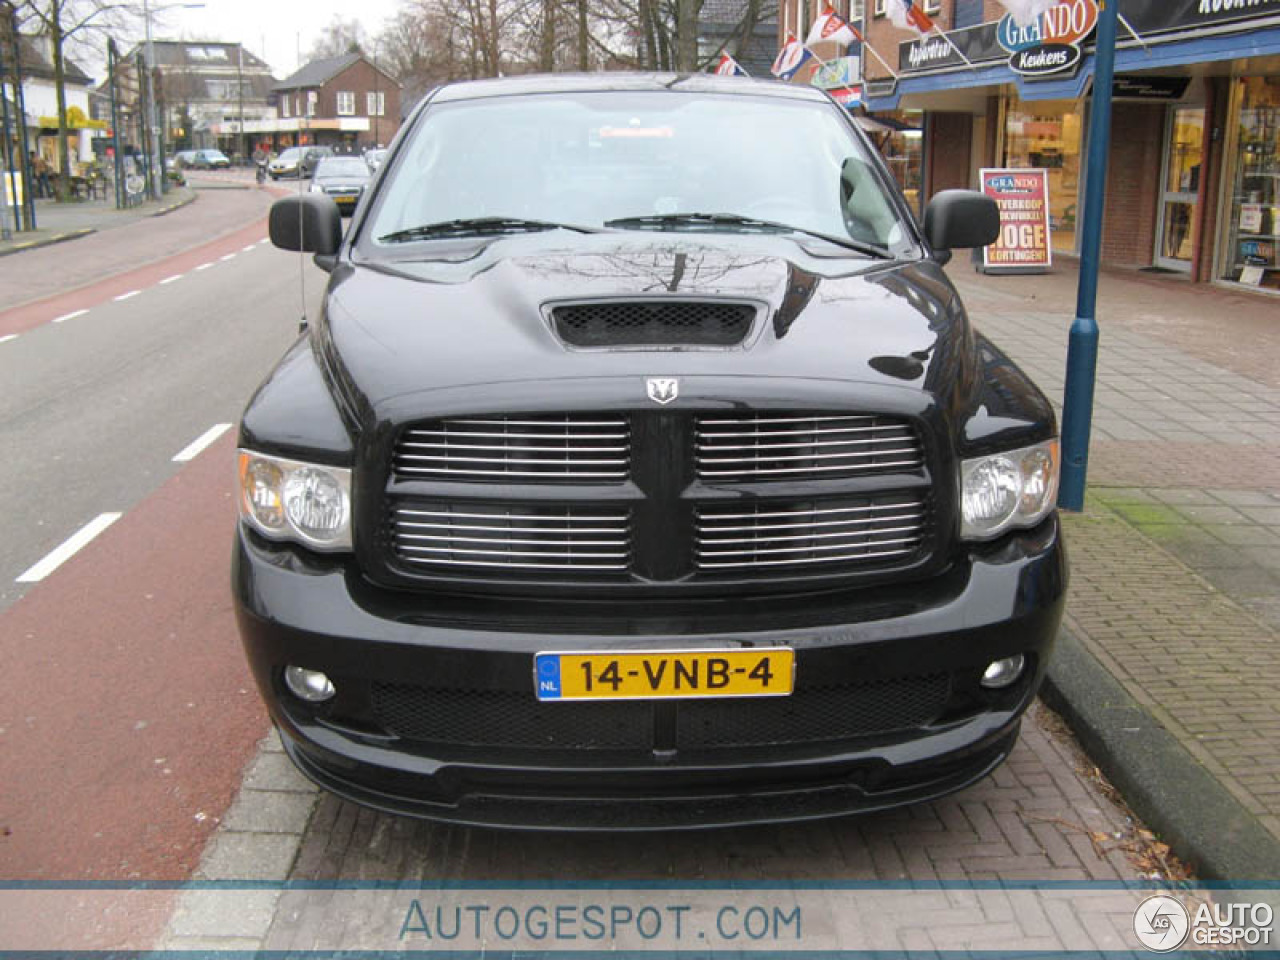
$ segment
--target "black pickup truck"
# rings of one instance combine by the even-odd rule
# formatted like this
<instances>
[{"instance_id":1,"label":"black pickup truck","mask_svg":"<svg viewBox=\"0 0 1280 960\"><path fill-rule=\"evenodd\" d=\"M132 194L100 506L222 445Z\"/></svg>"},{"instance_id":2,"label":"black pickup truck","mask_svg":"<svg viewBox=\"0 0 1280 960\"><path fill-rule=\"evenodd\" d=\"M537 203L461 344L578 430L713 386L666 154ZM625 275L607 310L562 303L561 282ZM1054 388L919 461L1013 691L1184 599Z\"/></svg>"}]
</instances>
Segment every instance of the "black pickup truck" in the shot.
<instances>
[{"instance_id":1,"label":"black pickup truck","mask_svg":"<svg viewBox=\"0 0 1280 960\"><path fill-rule=\"evenodd\" d=\"M330 790L372 807L464 823L546 829L668 829L824 817L931 799L979 780L1007 757L1042 677L1061 614L1068 572L1055 507L1059 454L1052 406L1010 359L974 329L942 268L953 249L989 244L999 229L993 202L967 190L939 193L918 223L871 144L841 107L815 88L711 76L602 74L479 81L438 88L407 121L346 231L330 197L289 196L273 207L269 230L277 247L310 252L330 276L322 310L248 403L239 434L240 513L231 579L247 657L289 754L304 774Z\"/></svg>"}]
</instances>

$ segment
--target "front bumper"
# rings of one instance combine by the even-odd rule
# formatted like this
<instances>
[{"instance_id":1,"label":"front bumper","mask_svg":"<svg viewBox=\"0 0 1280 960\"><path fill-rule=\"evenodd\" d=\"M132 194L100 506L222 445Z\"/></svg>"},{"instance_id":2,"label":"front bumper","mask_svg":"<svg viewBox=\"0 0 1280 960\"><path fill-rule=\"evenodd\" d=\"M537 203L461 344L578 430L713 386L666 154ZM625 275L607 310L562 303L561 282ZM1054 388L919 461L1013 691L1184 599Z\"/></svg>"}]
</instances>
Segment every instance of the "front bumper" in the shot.
<instances>
[{"instance_id":1,"label":"front bumper","mask_svg":"<svg viewBox=\"0 0 1280 960\"><path fill-rule=\"evenodd\" d=\"M234 555L233 585L241 634L255 678L292 759L304 774L329 790L371 807L452 822L521 828L627 830L691 828L819 818L928 800L960 789L984 776L1006 757L1016 738L1019 719L1038 689L1061 615L1068 573L1056 519L973 550L944 574L915 584L725 603L648 604L642 609L542 599L516 601L402 594L371 586L346 561L264 541L240 526ZM652 705L655 739L641 746L592 743L588 749L513 735L501 743L472 743L465 718L438 742L403 734L378 706L380 691L416 691L426 704L473 695L478 726L495 697L514 705L513 725L535 708L531 657L540 650L706 648L787 645L797 650L795 711L802 711L801 692L846 680L871 690L903 690L922 673L946 677L945 702L919 723L852 735L793 737L787 742L738 744L708 740L685 747L681 703ZM283 670L290 664L327 673L339 695L317 708L294 697L283 685ZM1024 654L1029 664L1018 682L1003 691L984 691L977 681L991 660ZM738 700L733 711L755 711L760 701ZM736 730L749 713L737 712L726 722Z\"/></svg>"}]
</instances>

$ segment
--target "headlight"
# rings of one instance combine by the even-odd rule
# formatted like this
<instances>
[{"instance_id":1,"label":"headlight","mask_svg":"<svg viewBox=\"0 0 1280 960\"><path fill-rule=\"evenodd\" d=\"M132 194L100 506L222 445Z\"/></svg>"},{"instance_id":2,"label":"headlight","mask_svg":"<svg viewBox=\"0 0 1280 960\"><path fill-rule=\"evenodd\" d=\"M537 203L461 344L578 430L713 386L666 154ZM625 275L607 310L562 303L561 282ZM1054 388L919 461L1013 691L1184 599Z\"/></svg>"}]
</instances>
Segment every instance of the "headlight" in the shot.
<instances>
[{"instance_id":1,"label":"headlight","mask_svg":"<svg viewBox=\"0 0 1280 960\"><path fill-rule=\"evenodd\" d=\"M1052 511L1056 502L1059 472L1059 443L1056 439L1029 447L994 455L963 461L961 469L961 488L962 538L972 540L989 540L1014 527L1030 527L1036 525Z\"/></svg>"},{"instance_id":2,"label":"headlight","mask_svg":"<svg viewBox=\"0 0 1280 960\"><path fill-rule=\"evenodd\" d=\"M313 193L323 193L323 188L319 183L314 182L309 186L309 191Z\"/></svg>"},{"instance_id":3,"label":"headlight","mask_svg":"<svg viewBox=\"0 0 1280 960\"><path fill-rule=\"evenodd\" d=\"M351 470L308 463L239 450L240 514L255 530L272 539L292 539L317 549L334 551L351 549Z\"/></svg>"}]
</instances>

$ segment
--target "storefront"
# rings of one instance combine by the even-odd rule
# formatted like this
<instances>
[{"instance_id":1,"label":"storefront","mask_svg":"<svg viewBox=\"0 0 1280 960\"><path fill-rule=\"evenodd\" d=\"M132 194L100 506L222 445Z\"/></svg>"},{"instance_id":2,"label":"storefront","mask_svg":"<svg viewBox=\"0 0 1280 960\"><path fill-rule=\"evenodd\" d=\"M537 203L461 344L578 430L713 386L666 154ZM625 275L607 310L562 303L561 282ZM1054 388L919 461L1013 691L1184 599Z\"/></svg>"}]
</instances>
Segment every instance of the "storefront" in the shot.
<instances>
[{"instance_id":1,"label":"storefront","mask_svg":"<svg viewBox=\"0 0 1280 960\"><path fill-rule=\"evenodd\" d=\"M1122 28L1117 50L1103 255L1108 264L1271 290L1280 289L1280 0L1238 5L1197 3L1190 0L1120 0L1120 10L1135 32ZM1010 54L999 46L996 21L947 33L947 43L934 36L900 44L897 79L868 78L866 106L876 117L923 110L923 195L954 186L976 186L982 166L1045 169L1049 186L1052 241L1055 257L1078 252L1077 220L1082 204L1092 86L1091 38L1085 41L1079 70L1037 79L1021 76L1010 68Z\"/></svg>"},{"instance_id":2,"label":"storefront","mask_svg":"<svg viewBox=\"0 0 1280 960\"><path fill-rule=\"evenodd\" d=\"M1280 242L1280 76L1241 77L1231 82L1231 114L1226 169L1229 186L1224 195L1225 240L1220 249L1219 269L1221 279L1280 291L1280 260L1277 256L1277 246Z\"/></svg>"}]
</instances>

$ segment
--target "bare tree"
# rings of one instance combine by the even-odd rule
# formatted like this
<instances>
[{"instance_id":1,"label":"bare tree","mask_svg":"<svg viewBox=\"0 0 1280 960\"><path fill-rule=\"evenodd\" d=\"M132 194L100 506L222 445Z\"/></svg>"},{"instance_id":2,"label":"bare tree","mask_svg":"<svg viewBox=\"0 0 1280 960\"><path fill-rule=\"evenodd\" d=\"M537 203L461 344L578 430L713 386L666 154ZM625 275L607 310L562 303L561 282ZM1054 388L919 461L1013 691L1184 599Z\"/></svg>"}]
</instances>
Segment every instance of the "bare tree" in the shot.
<instances>
[{"instance_id":1,"label":"bare tree","mask_svg":"<svg viewBox=\"0 0 1280 960\"><path fill-rule=\"evenodd\" d=\"M345 18L340 14L335 14L312 45L308 53L308 60L327 59L362 50L368 45L369 36L358 18Z\"/></svg>"},{"instance_id":2,"label":"bare tree","mask_svg":"<svg viewBox=\"0 0 1280 960\"><path fill-rule=\"evenodd\" d=\"M73 45L93 46L102 42L112 31L126 29L135 23L140 13L140 5L130 0L19 0L13 5L23 31L45 37L50 45L57 105L59 167L64 175L58 178L57 197L60 202L66 199L69 186L70 162L65 81L67 51Z\"/></svg>"}]
</instances>

